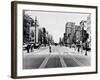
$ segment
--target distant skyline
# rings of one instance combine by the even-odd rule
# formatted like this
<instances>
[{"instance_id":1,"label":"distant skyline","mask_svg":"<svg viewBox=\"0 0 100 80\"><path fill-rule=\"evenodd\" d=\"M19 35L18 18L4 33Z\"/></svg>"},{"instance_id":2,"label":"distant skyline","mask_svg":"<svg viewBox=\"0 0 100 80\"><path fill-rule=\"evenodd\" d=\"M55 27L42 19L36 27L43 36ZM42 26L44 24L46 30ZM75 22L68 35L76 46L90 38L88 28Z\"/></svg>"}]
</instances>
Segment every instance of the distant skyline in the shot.
<instances>
[{"instance_id":1,"label":"distant skyline","mask_svg":"<svg viewBox=\"0 0 100 80\"><path fill-rule=\"evenodd\" d=\"M25 13L26 14L30 16L31 18L35 19L36 16L37 18L37 19L39 22L39 27L42 28L40 27L45 27L46 29L49 33L50 34L52 35L55 42L59 42L59 38L61 37L62 39L63 35L64 31L65 33L65 26L67 22L75 22L75 25L79 25L80 21L85 20L87 20L87 18L89 15L89 13L78 13L72 12L74 13L65 12L67 13L63 12L65 13L61 12L63 13L59 12L54 12L50 11L52 12L40 11L35 11L29 10L31 11L26 10Z\"/></svg>"}]
</instances>

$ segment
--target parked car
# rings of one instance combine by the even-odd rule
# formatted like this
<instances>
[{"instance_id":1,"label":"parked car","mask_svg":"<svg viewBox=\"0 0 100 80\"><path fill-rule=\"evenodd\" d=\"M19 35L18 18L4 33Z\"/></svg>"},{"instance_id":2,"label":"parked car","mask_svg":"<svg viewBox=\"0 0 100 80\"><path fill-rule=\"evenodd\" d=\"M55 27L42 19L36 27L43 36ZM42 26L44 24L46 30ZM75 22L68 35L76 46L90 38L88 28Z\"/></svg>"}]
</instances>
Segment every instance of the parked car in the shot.
<instances>
[{"instance_id":1,"label":"parked car","mask_svg":"<svg viewBox=\"0 0 100 80\"><path fill-rule=\"evenodd\" d=\"M27 50L27 44L24 44L23 46L23 50Z\"/></svg>"}]
</instances>

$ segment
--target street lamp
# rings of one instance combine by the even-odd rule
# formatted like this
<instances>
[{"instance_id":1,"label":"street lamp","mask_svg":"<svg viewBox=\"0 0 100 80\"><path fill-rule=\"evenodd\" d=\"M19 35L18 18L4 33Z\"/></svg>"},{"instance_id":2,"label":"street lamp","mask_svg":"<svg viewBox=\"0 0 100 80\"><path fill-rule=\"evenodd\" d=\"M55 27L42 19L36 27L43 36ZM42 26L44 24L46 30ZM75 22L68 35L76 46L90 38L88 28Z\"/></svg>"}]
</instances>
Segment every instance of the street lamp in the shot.
<instances>
[{"instance_id":1,"label":"street lamp","mask_svg":"<svg viewBox=\"0 0 100 80\"><path fill-rule=\"evenodd\" d=\"M37 21L37 17L35 17L35 45L36 43L36 31Z\"/></svg>"},{"instance_id":2,"label":"street lamp","mask_svg":"<svg viewBox=\"0 0 100 80\"><path fill-rule=\"evenodd\" d=\"M37 43L36 40L36 35L37 31L36 33L37 28L36 30L37 26L38 28L37 17L35 17L35 23L34 21L35 31L35 45Z\"/></svg>"}]
</instances>

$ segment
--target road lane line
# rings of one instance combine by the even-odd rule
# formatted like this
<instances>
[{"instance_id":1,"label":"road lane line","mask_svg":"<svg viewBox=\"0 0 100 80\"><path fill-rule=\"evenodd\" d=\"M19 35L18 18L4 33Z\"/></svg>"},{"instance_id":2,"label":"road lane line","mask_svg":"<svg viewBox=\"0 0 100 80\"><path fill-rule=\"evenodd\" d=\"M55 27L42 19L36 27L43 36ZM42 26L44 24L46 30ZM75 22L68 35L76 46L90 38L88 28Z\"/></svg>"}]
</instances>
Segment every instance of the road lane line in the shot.
<instances>
[{"instance_id":1,"label":"road lane line","mask_svg":"<svg viewBox=\"0 0 100 80\"><path fill-rule=\"evenodd\" d=\"M58 50L60 60L62 67L67 67L67 65L64 60L62 55L61 54L60 50Z\"/></svg>"},{"instance_id":2,"label":"road lane line","mask_svg":"<svg viewBox=\"0 0 100 80\"><path fill-rule=\"evenodd\" d=\"M67 66L62 56L60 54L59 56L62 67L67 67Z\"/></svg>"},{"instance_id":3,"label":"road lane line","mask_svg":"<svg viewBox=\"0 0 100 80\"><path fill-rule=\"evenodd\" d=\"M46 65L50 57L50 53L44 60L40 66L39 68L45 68Z\"/></svg>"}]
</instances>

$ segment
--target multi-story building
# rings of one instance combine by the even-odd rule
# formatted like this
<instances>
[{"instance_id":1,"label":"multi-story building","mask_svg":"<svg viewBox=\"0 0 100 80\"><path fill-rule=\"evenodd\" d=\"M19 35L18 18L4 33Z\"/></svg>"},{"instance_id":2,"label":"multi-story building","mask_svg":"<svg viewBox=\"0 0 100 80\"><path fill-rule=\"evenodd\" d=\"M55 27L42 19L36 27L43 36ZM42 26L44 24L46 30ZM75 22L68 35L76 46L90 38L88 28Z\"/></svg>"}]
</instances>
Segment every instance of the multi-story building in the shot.
<instances>
[{"instance_id":1,"label":"multi-story building","mask_svg":"<svg viewBox=\"0 0 100 80\"><path fill-rule=\"evenodd\" d=\"M38 37L39 25L37 18L36 16L35 19L33 23L30 28L30 35L31 39L34 43L38 43Z\"/></svg>"},{"instance_id":2,"label":"multi-story building","mask_svg":"<svg viewBox=\"0 0 100 80\"><path fill-rule=\"evenodd\" d=\"M76 44L80 44L81 36L81 27L77 25L75 25L75 32Z\"/></svg>"},{"instance_id":3,"label":"multi-story building","mask_svg":"<svg viewBox=\"0 0 100 80\"><path fill-rule=\"evenodd\" d=\"M89 33L88 43L89 49L91 46L91 14L89 14L89 16L87 18L87 30L86 28L88 35Z\"/></svg>"},{"instance_id":4,"label":"multi-story building","mask_svg":"<svg viewBox=\"0 0 100 80\"><path fill-rule=\"evenodd\" d=\"M34 43L38 43L38 25L39 27L38 23L37 18L34 19L29 16L25 14L24 13L23 20L23 43L30 43L30 42Z\"/></svg>"},{"instance_id":5,"label":"multi-story building","mask_svg":"<svg viewBox=\"0 0 100 80\"><path fill-rule=\"evenodd\" d=\"M24 14L23 19L23 43L29 43L31 39L30 34L30 27L31 27L33 22L34 22L32 18L27 15Z\"/></svg>"},{"instance_id":6,"label":"multi-story building","mask_svg":"<svg viewBox=\"0 0 100 80\"><path fill-rule=\"evenodd\" d=\"M86 20L82 20L80 23L81 31L81 40L83 43L84 31L86 31L87 27L87 21Z\"/></svg>"},{"instance_id":7,"label":"multi-story building","mask_svg":"<svg viewBox=\"0 0 100 80\"><path fill-rule=\"evenodd\" d=\"M91 33L91 13L87 18L87 32L90 33Z\"/></svg>"},{"instance_id":8,"label":"multi-story building","mask_svg":"<svg viewBox=\"0 0 100 80\"><path fill-rule=\"evenodd\" d=\"M65 32L64 37L65 35L65 40L64 41L65 45L67 45L71 46L71 45L73 42L73 38L75 31L75 23L73 22L67 22L65 28Z\"/></svg>"}]
</instances>

